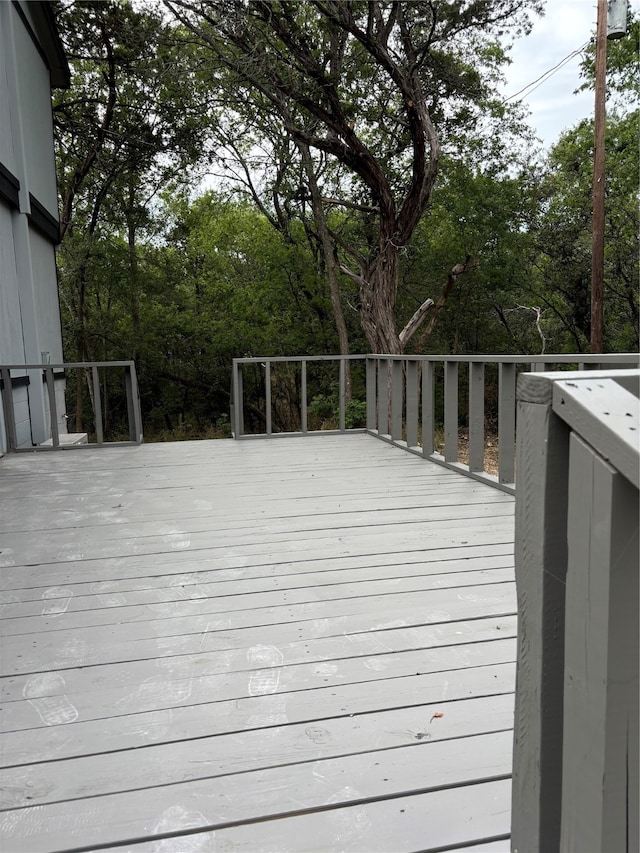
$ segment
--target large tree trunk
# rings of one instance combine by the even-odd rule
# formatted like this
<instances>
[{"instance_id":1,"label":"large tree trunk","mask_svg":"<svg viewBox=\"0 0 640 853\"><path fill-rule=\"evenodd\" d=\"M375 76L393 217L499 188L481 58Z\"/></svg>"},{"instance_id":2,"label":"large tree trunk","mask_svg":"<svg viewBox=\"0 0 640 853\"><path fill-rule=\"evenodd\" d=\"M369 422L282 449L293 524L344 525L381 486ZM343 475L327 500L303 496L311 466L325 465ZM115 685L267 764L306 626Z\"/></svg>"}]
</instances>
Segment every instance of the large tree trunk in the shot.
<instances>
[{"instance_id":1,"label":"large tree trunk","mask_svg":"<svg viewBox=\"0 0 640 853\"><path fill-rule=\"evenodd\" d=\"M356 277L346 269L344 271L359 282L359 290L361 323L372 353L381 354L401 354L402 348L395 321L395 309L398 287L398 251L392 240L381 240L373 263L362 270L361 275Z\"/></svg>"}]
</instances>

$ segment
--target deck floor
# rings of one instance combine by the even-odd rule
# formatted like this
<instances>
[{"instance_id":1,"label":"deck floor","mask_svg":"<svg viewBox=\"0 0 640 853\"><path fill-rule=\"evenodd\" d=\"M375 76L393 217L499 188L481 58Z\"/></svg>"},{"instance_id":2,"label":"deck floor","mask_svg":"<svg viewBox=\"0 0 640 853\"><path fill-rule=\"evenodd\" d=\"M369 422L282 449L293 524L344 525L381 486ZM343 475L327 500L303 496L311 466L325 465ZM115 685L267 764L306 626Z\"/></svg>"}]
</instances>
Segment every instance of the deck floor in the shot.
<instances>
[{"instance_id":1,"label":"deck floor","mask_svg":"<svg viewBox=\"0 0 640 853\"><path fill-rule=\"evenodd\" d=\"M135 853L350 851L393 853L457 849L495 853L508 850L516 620L513 566L513 498L365 435L270 440L193 442L16 455L0 459L0 570L2 592L0 827L3 853L110 849Z\"/></svg>"}]
</instances>

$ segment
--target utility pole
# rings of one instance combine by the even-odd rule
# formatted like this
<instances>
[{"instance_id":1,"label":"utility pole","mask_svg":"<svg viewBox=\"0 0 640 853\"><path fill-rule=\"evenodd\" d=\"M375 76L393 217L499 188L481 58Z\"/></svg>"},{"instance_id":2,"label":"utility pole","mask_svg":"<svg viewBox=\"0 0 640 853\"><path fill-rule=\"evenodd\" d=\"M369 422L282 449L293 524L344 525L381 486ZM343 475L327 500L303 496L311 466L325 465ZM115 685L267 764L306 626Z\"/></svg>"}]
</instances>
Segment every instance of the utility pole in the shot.
<instances>
[{"instance_id":1,"label":"utility pole","mask_svg":"<svg viewBox=\"0 0 640 853\"><path fill-rule=\"evenodd\" d=\"M591 332L590 349L592 353L603 353L604 236L605 212L605 110L606 76L607 26L608 11L607 0L598 0L596 41L595 80L594 155L593 190L591 294Z\"/></svg>"}]
</instances>

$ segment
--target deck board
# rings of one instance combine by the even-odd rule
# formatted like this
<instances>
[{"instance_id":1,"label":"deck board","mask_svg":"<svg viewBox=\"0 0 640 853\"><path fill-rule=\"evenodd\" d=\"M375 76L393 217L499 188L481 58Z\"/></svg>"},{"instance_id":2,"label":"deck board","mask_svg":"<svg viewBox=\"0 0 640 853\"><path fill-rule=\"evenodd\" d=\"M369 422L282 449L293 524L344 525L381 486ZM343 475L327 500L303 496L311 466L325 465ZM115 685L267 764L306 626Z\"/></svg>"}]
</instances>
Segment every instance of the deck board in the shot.
<instances>
[{"instance_id":1,"label":"deck board","mask_svg":"<svg viewBox=\"0 0 640 853\"><path fill-rule=\"evenodd\" d=\"M513 571L513 498L364 435L250 441L195 442L8 457L0 461L0 579L2 724L0 818L3 853L85 850L176 851L423 851L447 848L490 853L508 849L516 619Z\"/></svg>"}]
</instances>

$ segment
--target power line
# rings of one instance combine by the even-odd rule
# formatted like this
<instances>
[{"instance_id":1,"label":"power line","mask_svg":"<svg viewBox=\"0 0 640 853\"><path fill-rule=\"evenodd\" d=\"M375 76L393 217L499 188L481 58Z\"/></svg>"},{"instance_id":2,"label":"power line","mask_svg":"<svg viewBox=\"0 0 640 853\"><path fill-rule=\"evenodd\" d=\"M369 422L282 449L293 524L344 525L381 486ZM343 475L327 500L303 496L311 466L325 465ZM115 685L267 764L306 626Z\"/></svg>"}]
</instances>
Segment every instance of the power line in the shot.
<instances>
[{"instance_id":1,"label":"power line","mask_svg":"<svg viewBox=\"0 0 640 853\"><path fill-rule=\"evenodd\" d=\"M532 92L549 79L556 73L566 64L574 58L582 53L592 40L590 39L566 56L551 68L546 71L540 76L513 94L505 98L502 102L504 104L516 98L524 93L530 94Z\"/></svg>"}]
</instances>

